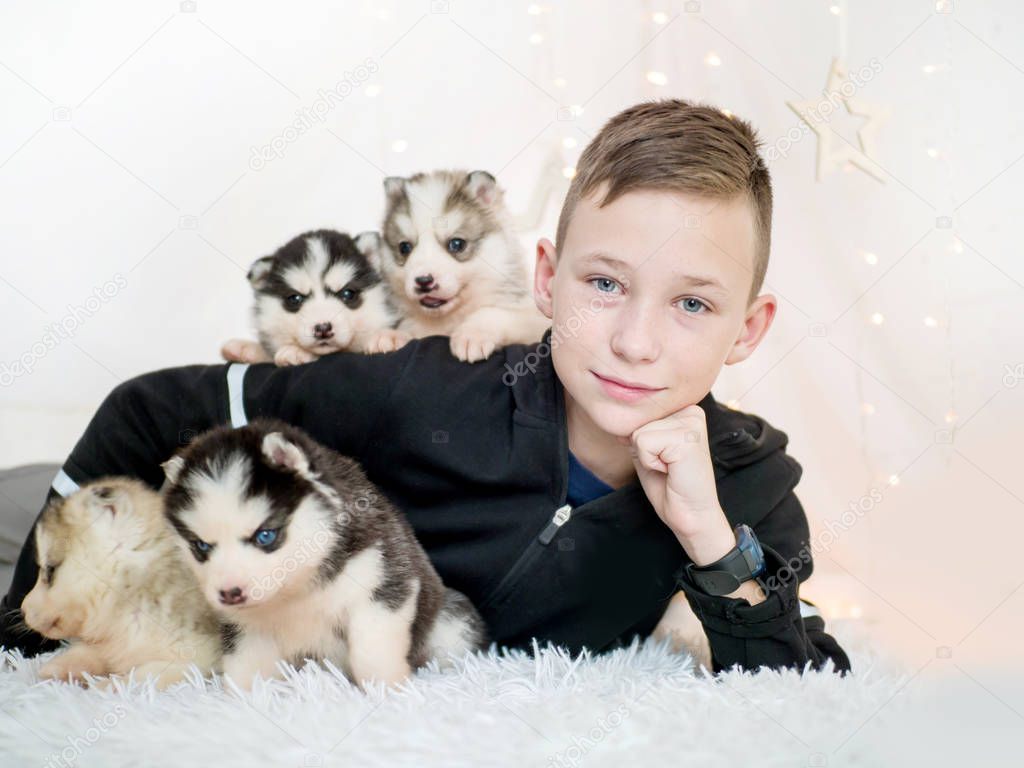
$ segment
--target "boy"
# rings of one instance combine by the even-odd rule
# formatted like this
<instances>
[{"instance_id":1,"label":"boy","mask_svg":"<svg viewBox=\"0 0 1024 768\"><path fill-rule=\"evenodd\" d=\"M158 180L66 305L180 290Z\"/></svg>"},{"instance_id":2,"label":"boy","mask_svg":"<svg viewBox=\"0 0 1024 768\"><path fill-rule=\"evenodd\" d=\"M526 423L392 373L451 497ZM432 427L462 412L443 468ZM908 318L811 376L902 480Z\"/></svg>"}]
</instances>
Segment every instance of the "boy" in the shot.
<instances>
[{"instance_id":1,"label":"boy","mask_svg":"<svg viewBox=\"0 0 1024 768\"><path fill-rule=\"evenodd\" d=\"M446 337L428 337L386 354L337 353L293 368L241 364L184 366L144 374L120 384L107 396L52 485L51 498L101 474L129 474L160 487L163 461L194 434L226 421L238 426L257 416L276 416L304 428L321 442L361 461L369 476L405 512L443 580L475 602L498 644L529 649L531 638L599 652L652 633L677 590L683 590L709 641L714 673L732 667L819 667L832 658L836 671L849 671L849 661L812 605L798 599L798 584L812 573L806 516L793 491L803 469L784 452L787 436L760 418L721 407L709 393L722 365L740 362L753 352L772 323L777 303L771 294L759 295L769 258L771 185L749 124L708 107L670 100L638 104L611 119L584 151L560 216L555 244L544 238L537 245L534 295L552 325L540 343L502 348L480 363L462 363L450 355ZM37 576L32 535L25 543L4 608L14 613ZM10 627L0 641L35 653L56 644Z\"/></svg>"}]
</instances>

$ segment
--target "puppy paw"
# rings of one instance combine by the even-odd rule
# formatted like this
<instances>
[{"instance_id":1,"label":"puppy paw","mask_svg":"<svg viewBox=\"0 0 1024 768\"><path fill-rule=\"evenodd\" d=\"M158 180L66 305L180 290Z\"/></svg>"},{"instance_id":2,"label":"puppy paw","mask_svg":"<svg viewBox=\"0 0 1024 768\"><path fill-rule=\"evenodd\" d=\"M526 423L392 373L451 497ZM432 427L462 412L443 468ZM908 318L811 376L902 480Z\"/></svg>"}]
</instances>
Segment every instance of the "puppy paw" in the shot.
<instances>
[{"instance_id":1,"label":"puppy paw","mask_svg":"<svg viewBox=\"0 0 1024 768\"><path fill-rule=\"evenodd\" d=\"M109 676L94 678L90 686L93 689L107 692L111 692L115 690L115 677L119 677L112 675Z\"/></svg>"},{"instance_id":2,"label":"puppy paw","mask_svg":"<svg viewBox=\"0 0 1024 768\"><path fill-rule=\"evenodd\" d=\"M397 350L403 347L413 338L409 333L395 329L386 329L370 335L362 346L362 351L367 354L385 353Z\"/></svg>"},{"instance_id":3,"label":"puppy paw","mask_svg":"<svg viewBox=\"0 0 1024 768\"><path fill-rule=\"evenodd\" d=\"M59 656L43 664L39 671L40 680L51 679L85 685L87 682L83 674L87 672L93 675L93 670L87 666L70 659L65 659Z\"/></svg>"},{"instance_id":4,"label":"puppy paw","mask_svg":"<svg viewBox=\"0 0 1024 768\"><path fill-rule=\"evenodd\" d=\"M452 354L461 361L474 362L486 359L494 352L498 345L498 341L493 332L461 326L452 333L450 340L450 349Z\"/></svg>"},{"instance_id":5,"label":"puppy paw","mask_svg":"<svg viewBox=\"0 0 1024 768\"><path fill-rule=\"evenodd\" d=\"M278 349L274 357L274 363L279 367L309 363L317 359L316 355L297 346L291 345L287 345Z\"/></svg>"},{"instance_id":6,"label":"puppy paw","mask_svg":"<svg viewBox=\"0 0 1024 768\"><path fill-rule=\"evenodd\" d=\"M261 345L255 341L240 339L231 339L221 347L221 355L224 360L231 362L256 363L269 362L269 358Z\"/></svg>"}]
</instances>

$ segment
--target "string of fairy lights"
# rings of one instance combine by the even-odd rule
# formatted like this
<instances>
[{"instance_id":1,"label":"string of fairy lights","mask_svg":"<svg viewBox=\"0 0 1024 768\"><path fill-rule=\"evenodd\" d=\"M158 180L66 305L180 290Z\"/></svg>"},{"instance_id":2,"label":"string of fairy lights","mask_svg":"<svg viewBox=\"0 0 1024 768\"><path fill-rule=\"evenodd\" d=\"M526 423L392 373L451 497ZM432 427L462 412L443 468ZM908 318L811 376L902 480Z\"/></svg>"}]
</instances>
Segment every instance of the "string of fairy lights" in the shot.
<instances>
[{"instance_id":1,"label":"string of fairy lights","mask_svg":"<svg viewBox=\"0 0 1024 768\"><path fill-rule=\"evenodd\" d=\"M523 9L531 19L526 41L536 52L532 60L531 77L558 97L571 91L563 65L563 43L567 30L564 23L565 10L550 3L528 3ZM566 121L541 140L549 142L549 157L561 158L556 167L547 161L536 186L536 195L550 195L552 184L549 174L560 175L561 190L575 174L574 158L578 157L583 139L574 121ZM643 68L640 90L651 95L670 90L682 70L675 58L681 42L667 38L658 45L651 45L645 54L650 65ZM943 268L943 304L941 312L924 314L921 321L926 328L944 332L948 361L948 408L942 419L952 428L957 419L954 403L956 394L948 268ZM642 22L649 27L645 40L667 26L681 13L699 10L700 4L678 0L644 0ZM866 451L870 422L879 409L864 393L863 373L857 368L856 392L859 400L860 424L865 466L870 476L879 478L890 485L899 484L898 472L883 472L873 465ZM948 119L944 145L928 144L924 151L931 160L942 163L949 197L946 203L950 212L956 208L951 193L951 156L953 119ZM848 17L847 0L826 1L825 8L836 20L838 58L845 63L848 53ZM944 14L946 42L944 60L924 62L920 70L925 77L942 76L952 78L951 16ZM718 70L728 69L728 61L717 49L704 50L699 60L708 72L708 88L714 92ZM882 328L890 321L882 307L873 306L869 300L864 302L863 319L869 327ZM405 137L383 138L392 153L399 154L407 151L411 143ZM858 249L854 251L868 267L879 267L882 260L874 250ZM947 253L955 256L964 252L964 247L955 237L950 225ZM363 90L372 99L380 94L383 86L372 81ZM567 106L575 119L584 114L584 105L570 102ZM523 223L529 229L531 224L540 225L544 210L539 210ZM858 338L858 345L872 343L872 337L860 334ZM390 19L391 11L384 9L377 14L384 20ZM738 409L741 402L729 398L727 406ZM857 169L847 161L842 170L852 172ZM949 99L948 110L955 111L955 99ZM938 0L935 10L940 10L944 0ZM559 204L548 197L547 206ZM733 116L728 109L722 108L724 115ZM679 34L685 34L685 25L681 25Z\"/></svg>"},{"instance_id":2,"label":"string of fairy lights","mask_svg":"<svg viewBox=\"0 0 1024 768\"><path fill-rule=\"evenodd\" d=\"M564 122L537 141L546 152L528 215L519 218L520 229L539 228L546 207L557 205L563 192L576 173L575 162L585 138L573 120ZM532 21L526 41L534 50L531 77L558 98L572 91L564 65L563 44L569 32L564 9L551 3L530 3L523 8ZM953 347L949 260L965 251L950 225L938 228L948 230L949 240L941 267L943 274L943 304L941 312L925 314L920 320L926 328L944 332L948 368L948 408L942 418L952 431L956 423L956 374ZM646 59L638 89L647 99L669 91L683 69L677 59L680 51L693 51L693 45L683 46L677 36L686 34L687 25L681 25L674 40L668 37L645 49ZM858 366L855 373L860 422L862 454L868 476L892 487L900 483L899 471L880 471L870 457L868 436L878 407L866 396L864 374ZM956 117L956 98L947 101L946 135L941 142L934 139L923 149L927 157L942 164L946 191L945 210L956 210L952 179L952 155ZM648 26L642 38L646 41L681 14L700 10L700 3L677 0L644 0L641 22ZM920 70L924 77L945 76L952 92L953 51L951 15L944 14L945 47L943 60L922 63ZM824 7L836 20L837 60L845 65L848 55L848 0L826 0ZM709 48L697 53L707 73L707 85L713 99L718 72L727 72L730 62L717 50ZM874 306L869 293L863 302L862 318L869 327L886 328L888 319L882 307ZM855 603L839 601L830 611L831 615L859 618L863 610ZM879 267L881 260L875 250L861 247L853 252L869 267ZM409 141L401 137L385 139L391 152L401 153L409 149ZM875 343L871 334L857 334L857 354L859 360L864 346ZM381 93L381 85L371 82L363 90L372 99ZM584 106L580 104L566 104L575 119L583 114ZM848 160L840 168L851 174L858 168ZM948 0L936 0L936 11L941 13ZM860 153L867 159L869 150L861 139ZM740 401L732 398L724 404L739 409ZM379 18L390 18L390 12L382 11ZM723 106L721 111L731 118L732 112Z\"/></svg>"}]
</instances>

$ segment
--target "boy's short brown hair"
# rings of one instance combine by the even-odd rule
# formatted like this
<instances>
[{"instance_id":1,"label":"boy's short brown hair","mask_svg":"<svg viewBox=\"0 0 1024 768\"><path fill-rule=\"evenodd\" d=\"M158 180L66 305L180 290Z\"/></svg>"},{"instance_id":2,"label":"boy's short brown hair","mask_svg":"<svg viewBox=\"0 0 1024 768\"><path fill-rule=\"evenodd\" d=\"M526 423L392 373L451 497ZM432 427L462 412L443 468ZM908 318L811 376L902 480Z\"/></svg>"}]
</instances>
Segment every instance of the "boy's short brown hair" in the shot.
<instances>
[{"instance_id":1,"label":"boy's short brown hair","mask_svg":"<svg viewBox=\"0 0 1024 768\"><path fill-rule=\"evenodd\" d=\"M769 257L772 202L770 175L758 152L760 141L749 122L725 114L715 107L692 103L679 98L638 103L609 119L582 153L560 214L555 247L561 250L574 209L580 200L595 193L603 182L608 182L607 193L598 203L601 208L628 192L638 190L661 190L693 194L713 198L731 198L737 195L747 195L754 218L756 246L752 283L748 304L757 296L763 284Z\"/></svg>"}]
</instances>

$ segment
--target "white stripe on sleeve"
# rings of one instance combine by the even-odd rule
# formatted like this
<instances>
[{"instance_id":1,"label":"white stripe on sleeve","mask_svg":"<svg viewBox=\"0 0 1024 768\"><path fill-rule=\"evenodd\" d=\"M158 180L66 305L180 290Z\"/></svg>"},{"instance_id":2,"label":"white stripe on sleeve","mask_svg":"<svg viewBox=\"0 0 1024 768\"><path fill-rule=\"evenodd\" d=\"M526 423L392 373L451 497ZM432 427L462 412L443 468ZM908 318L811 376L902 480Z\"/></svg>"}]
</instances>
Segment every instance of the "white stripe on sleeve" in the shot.
<instances>
[{"instance_id":1,"label":"white stripe on sleeve","mask_svg":"<svg viewBox=\"0 0 1024 768\"><path fill-rule=\"evenodd\" d=\"M244 408L243 389L243 381L245 373L249 366L249 363L233 363L228 367L227 376L229 399L230 418L232 427L239 427L244 426L248 423Z\"/></svg>"},{"instance_id":2,"label":"white stripe on sleeve","mask_svg":"<svg viewBox=\"0 0 1024 768\"><path fill-rule=\"evenodd\" d=\"M57 473L51 485L53 489L57 491L61 496L66 497L79 490L80 486L66 474L67 473L61 468Z\"/></svg>"},{"instance_id":3,"label":"white stripe on sleeve","mask_svg":"<svg viewBox=\"0 0 1024 768\"><path fill-rule=\"evenodd\" d=\"M822 615L816 606L811 603L801 599L799 601L801 617L816 616L820 616Z\"/></svg>"}]
</instances>

